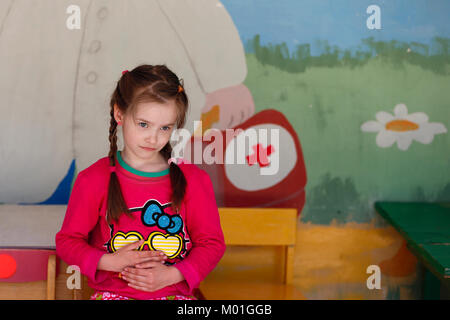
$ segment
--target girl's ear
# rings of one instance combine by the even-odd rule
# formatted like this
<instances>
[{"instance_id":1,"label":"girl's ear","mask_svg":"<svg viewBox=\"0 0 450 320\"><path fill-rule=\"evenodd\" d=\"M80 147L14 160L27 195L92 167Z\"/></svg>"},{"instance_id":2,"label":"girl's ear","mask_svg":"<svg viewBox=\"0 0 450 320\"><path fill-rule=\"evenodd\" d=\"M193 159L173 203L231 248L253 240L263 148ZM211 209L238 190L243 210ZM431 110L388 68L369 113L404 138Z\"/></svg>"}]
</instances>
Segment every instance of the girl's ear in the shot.
<instances>
[{"instance_id":1,"label":"girl's ear","mask_svg":"<svg viewBox=\"0 0 450 320\"><path fill-rule=\"evenodd\" d=\"M116 122L120 125L123 121L123 117L122 113L119 109L117 105L118 104L114 104L114 117Z\"/></svg>"}]
</instances>

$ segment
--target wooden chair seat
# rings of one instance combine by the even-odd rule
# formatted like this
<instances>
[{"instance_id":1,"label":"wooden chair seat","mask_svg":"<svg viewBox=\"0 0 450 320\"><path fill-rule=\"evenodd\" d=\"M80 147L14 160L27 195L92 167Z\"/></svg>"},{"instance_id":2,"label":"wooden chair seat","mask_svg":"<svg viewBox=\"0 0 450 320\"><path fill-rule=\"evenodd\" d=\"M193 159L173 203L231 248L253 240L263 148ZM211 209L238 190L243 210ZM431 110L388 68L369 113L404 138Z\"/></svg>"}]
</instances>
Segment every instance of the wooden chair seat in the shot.
<instances>
[{"instance_id":1,"label":"wooden chair seat","mask_svg":"<svg viewBox=\"0 0 450 320\"><path fill-rule=\"evenodd\" d=\"M236 276L235 280L228 276L224 279L217 277L208 277L201 283L199 290L202 296L208 300L304 300L305 298L293 284L293 270L294 250L296 241L297 209L277 208L218 208L226 246L279 246L283 248L283 256L280 260L282 281L276 281L256 279L250 279L242 281L242 277Z\"/></svg>"},{"instance_id":2,"label":"wooden chair seat","mask_svg":"<svg viewBox=\"0 0 450 320\"><path fill-rule=\"evenodd\" d=\"M204 281L200 286L201 293L209 300L307 300L295 286L281 283L258 282L226 281Z\"/></svg>"}]
</instances>

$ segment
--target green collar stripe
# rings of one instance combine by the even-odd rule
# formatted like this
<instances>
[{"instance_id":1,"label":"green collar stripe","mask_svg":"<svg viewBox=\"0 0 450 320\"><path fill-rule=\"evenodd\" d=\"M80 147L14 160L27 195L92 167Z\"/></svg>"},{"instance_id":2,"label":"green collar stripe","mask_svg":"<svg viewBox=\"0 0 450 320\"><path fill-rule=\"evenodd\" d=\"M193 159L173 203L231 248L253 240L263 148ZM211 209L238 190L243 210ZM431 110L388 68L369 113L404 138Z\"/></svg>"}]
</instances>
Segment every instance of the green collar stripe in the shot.
<instances>
[{"instance_id":1,"label":"green collar stripe","mask_svg":"<svg viewBox=\"0 0 450 320\"><path fill-rule=\"evenodd\" d=\"M117 151L117 158L120 165L126 170L136 175L137 175L145 177L158 177L163 176L169 174L169 169L157 172L148 172L140 171L135 169L130 166L122 159L120 151Z\"/></svg>"}]
</instances>

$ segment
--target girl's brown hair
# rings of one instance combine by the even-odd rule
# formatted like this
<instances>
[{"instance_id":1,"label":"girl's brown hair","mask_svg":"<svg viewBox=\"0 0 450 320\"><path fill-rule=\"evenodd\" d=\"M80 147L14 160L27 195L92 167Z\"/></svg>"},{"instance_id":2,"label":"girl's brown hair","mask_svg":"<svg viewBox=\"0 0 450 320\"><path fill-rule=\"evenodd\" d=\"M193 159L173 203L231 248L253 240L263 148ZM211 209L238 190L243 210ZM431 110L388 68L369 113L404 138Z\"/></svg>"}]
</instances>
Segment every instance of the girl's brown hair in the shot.
<instances>
[{"instance_id":1,"label":"girl's brown hair","mask_svg":"<svg viewBox=\"0 0 450 320\"><path fill-rule=\"evenodd\" d=\"M184 126L188 104L188 98L183 88L183 84L173 72L164 65L141 65L130 71L124 71L111 97L110 104L110 113L111 117L110 122L109 135L110 149L108 154L110 166L115 166L117 162L117 123L114 117L114 105L116 105L123 114L134 111L136 107L139 103L151 102L164 103L174 100L177 108L177 116L176 127L181 128ZM113 220L117 221L122 213L132 216L124 200L117 175L113 170L110 175L110 180L108 189L107 210L106 218L109 223ZM178 212L185 194L186 184L186 180L182 171L173 161L169 167L172 192L171 198L172 208ZM172 152L172 148L169 141L160 152L165 160L169 160Z\"/></svg>"}]
</instances>

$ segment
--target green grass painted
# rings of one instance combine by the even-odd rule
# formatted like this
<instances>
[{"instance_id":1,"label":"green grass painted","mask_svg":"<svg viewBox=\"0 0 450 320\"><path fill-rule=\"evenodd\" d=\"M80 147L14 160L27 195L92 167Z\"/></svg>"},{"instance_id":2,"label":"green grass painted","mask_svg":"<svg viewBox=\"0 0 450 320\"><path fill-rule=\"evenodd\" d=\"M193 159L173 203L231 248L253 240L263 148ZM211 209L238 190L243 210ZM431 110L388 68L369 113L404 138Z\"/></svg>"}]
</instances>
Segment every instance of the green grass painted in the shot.
<instances>
[{"instance_id":1,"label":"green grass painted","mask_svg":"<svg viewBox=\"0 0 450 320\"><path fill-rule=\"evenodd\" d=\"M335 209L315 210L308 201L315 187L325 188L326 181L334 181L328 189L339 188L350 181L347 198L358 195L356 207L372 210L374 201L389 200L414 201L418 193L428 201L433 201L439 195L450 195L442 190L448 187L450 172L450 144L449 133L435 135L433 142L427 146L414 141L406 152L399 150L396 145L385 149L378 147L375 141L376 133L362 132L360 128L364 122L375 119L377 111L386 111L392 113L396 104L405 103L409 113L426 112L430 122L442 122L450 132L450 77L404 61L401 67L395 67L392 63L376 56L360 66L307 67L303 72L294 73L283 70L272 64L264 64L251 53L246 53L248 73L244 83L252 93L256 108L255 113L268 108L279 110L286 116L296 131L302 145L308 177L306 206L302 214L304 220L325 224L336 218L339 222L356 221L364 222L370 220L372 214L357 212L339 217L335 212L340 209L348 212L348 198L342 205L338 202ZM317 207L320 203L320 199L311 204ZM335 177L347 182L336 183ZM346 196L341 191L337 198Z\"/></svg>"}]
</instances>

